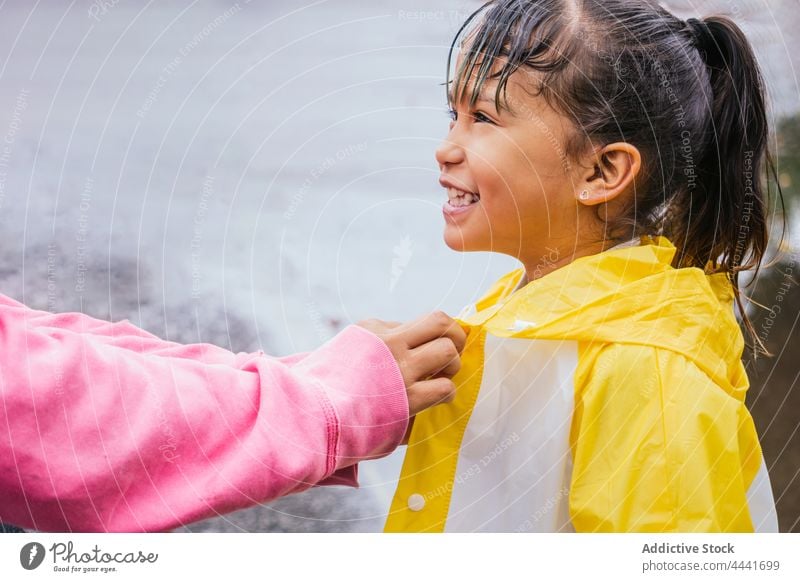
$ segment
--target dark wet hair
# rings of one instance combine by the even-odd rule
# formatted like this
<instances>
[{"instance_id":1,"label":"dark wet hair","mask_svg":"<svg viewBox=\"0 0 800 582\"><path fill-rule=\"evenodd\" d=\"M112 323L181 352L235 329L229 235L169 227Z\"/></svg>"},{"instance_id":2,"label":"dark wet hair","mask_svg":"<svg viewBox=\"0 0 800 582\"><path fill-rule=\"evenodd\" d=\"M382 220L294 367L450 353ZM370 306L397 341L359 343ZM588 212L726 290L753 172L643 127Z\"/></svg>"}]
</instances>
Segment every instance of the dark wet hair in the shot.
<instances>
[{"instance_id":1,"label":"dark wet hair","mask_svg":"<svg viewBox=\"0 0 800 582\"><path fill-rule=\"evenodd\" d=\"M673 265L728 273L745 327L762 352L767 354L743 307L738 282L740 271L754 269L756 277L768 246L768 212L771 176L776 178L774 162L768 148L769 132L764 84L753 50L739 27L727 17L681 20L649 0L494 0L470 15L455 37L448 57L447 97L459 102L468 96L472 107L488 81L496 83L495 101L498 108L517 109L519 104L509 102L506 89L509 77L517 70L528 72L524 85L531 94L543 96L549 105L573 120L576 129L562 153L571 159L591 148L623 140L639 148L643 161L630 207L621 215L605 219L605 238L618 241L645 234L666 236L678 247ZM451 78L452 54L460 47L462 60ZM775 178L775 184L783 210L783 195Z\"/></svg>"}]
</instances>

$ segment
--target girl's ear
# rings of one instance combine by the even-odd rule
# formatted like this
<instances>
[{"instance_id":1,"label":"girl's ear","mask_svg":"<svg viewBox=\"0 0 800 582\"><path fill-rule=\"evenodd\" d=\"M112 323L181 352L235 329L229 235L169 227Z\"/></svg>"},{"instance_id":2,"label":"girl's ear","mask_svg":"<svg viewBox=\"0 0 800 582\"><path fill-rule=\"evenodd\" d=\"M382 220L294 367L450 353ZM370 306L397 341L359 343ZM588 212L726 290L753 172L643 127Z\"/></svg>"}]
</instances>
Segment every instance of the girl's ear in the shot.
<instances>
[{"instance_id":1,"label":"girl's ear","mask_svg":"<svg viewBox=\"0 0 800 582\"><path fill-rule=\"evenodd\" d=\"M618 197L632 187L641 167L641 154L635 146L625 142L619 142L606 145L593 153L592 174L585 177L578 194L579 203L589 206L610 202Z\"/></svg>"}]
</instances>

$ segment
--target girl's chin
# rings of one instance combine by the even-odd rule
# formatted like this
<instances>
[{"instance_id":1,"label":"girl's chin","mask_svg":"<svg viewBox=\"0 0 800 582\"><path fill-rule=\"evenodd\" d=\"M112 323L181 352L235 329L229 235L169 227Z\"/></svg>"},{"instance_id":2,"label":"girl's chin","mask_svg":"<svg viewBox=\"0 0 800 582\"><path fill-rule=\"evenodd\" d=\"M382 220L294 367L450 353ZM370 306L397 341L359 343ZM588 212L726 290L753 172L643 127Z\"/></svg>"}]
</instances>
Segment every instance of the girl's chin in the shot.
<instances>
[{"instance_id":1,"label":"girl's chin","mask_svg":"<svg viewBox=\"0 0 800 582\"><path fill-rule=\"evenodd\" d=\"M487 250L471 237L469 233L451 225L446 225L444 232L444 243L451 249L458 252L467 252Z\"/></svg>"}]
</instances>

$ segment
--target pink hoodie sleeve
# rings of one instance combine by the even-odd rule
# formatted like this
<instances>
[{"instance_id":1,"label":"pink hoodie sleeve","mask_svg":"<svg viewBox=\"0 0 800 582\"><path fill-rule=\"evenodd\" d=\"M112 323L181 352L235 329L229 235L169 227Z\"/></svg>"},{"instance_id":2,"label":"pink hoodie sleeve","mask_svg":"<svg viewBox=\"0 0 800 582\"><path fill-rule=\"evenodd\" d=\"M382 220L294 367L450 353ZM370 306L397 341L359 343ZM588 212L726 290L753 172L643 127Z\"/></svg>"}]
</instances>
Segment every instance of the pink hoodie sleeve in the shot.
<instances>
[{"instance_id":1,"label":"pink hoodie sleeve","mask_svg":"<svg viewBox=\"0 0 800 582\"><path fill-rule=\"evenodd\" d=\"M389 349L377 336L358 326L350 326L314 352L275 359L260 352L235 354L211 344L184 345L159 339L127 322L109 323L78 313L52 314L31 309L0 294L0 521L45 531L158 531L269 500L319 484L356 484L356 462L389 454L401 441L408 423L408 406L402 375Z\"/></svg>"}]
</instances>

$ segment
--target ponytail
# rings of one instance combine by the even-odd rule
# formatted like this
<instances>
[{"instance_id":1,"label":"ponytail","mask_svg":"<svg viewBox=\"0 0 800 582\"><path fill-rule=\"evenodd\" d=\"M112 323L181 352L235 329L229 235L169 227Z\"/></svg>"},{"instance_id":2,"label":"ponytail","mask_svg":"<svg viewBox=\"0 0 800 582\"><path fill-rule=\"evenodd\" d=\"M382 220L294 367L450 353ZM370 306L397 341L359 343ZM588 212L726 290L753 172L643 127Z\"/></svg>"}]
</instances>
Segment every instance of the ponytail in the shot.
<instances>
[{"instance_id":1,"label":"ponytail","mask_svg":"<svg viewBox=\"0 0 800 582\"><path fill-rule=\"evenodd\" d=\"M738 26L727 17L712 17L702 21L690 18L686 23L687 31L706 66L708 81L705 85L707 101L708 120L702 136L693 143L702 144L696 167L696 180L683 194L688 198L675 200L678 210L674 212L670 227L672 237L681 253L676 266L693 266L716 272L726 272L732 283L737 304L747 330L758 345L752 348L755 354L768 352L757 336L742 304L737 278L741 271L755 269L754 281L767 250L769 231L767 219L769 200L769 174L777 179L774 162L768 149L769 131L764 84L756 58L748 41ZM783 199L779 183L775 178L782 209Z\"/></svg>"}]
</instances>

